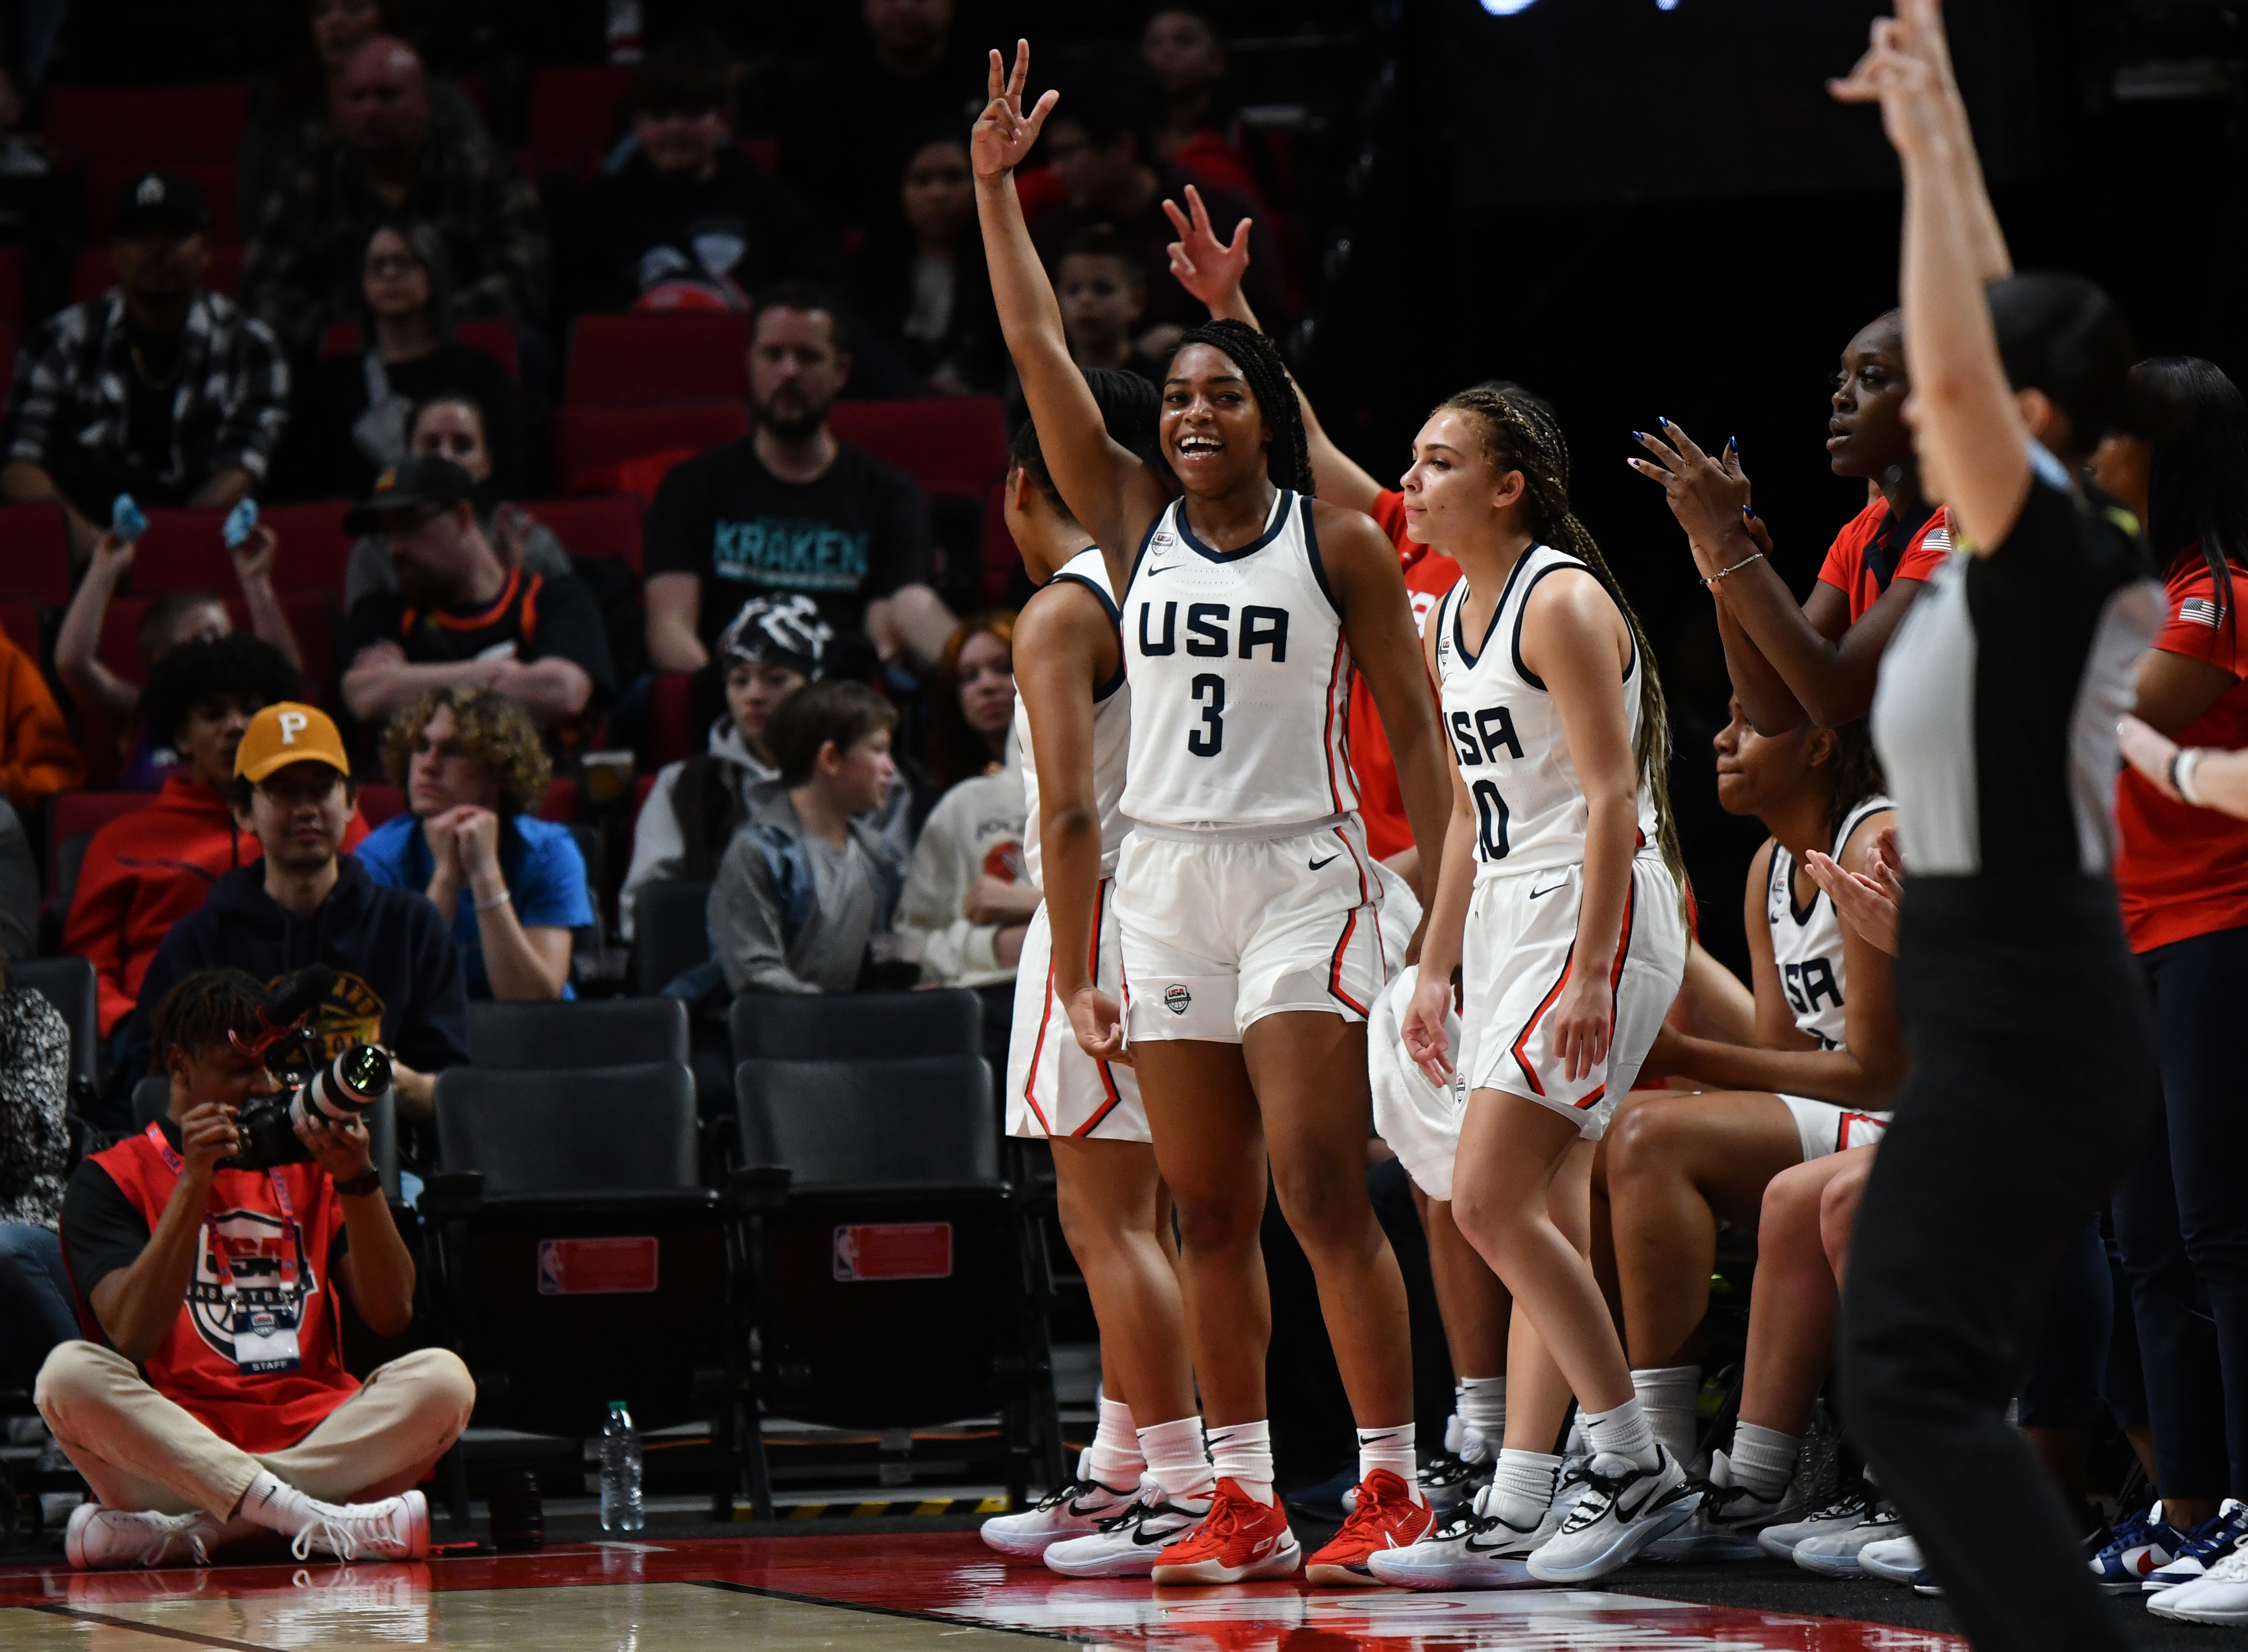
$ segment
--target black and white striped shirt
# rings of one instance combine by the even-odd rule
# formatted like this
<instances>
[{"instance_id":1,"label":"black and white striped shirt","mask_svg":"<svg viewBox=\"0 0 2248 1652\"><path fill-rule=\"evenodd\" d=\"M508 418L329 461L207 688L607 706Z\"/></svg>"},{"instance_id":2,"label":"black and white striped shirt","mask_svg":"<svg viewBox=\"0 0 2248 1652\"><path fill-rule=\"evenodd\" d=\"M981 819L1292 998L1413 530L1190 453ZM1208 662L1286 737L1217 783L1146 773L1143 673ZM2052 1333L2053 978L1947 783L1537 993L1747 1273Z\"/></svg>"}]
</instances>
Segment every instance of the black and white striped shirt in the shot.
<instances>
[{"instance_id":1,"label":"black and white striped shirt","mask_svg":"<svg viewBox=\"0 0 2248 1652\"><path fill-rule=\"evenodd\" d=\"M2039 449L2029 496L2008 539L1987 557L1957 550L1909 613L1882 661L1872 731L1895 801L1900 841L1909 875L2022 877L2108 876L2116 846L2112 809L2118 771L2117 719L2135 703L2133 669L2161 614L2162 591L2130 515L2087 497L2052 456Z\"/></svg>"}]
</instances>

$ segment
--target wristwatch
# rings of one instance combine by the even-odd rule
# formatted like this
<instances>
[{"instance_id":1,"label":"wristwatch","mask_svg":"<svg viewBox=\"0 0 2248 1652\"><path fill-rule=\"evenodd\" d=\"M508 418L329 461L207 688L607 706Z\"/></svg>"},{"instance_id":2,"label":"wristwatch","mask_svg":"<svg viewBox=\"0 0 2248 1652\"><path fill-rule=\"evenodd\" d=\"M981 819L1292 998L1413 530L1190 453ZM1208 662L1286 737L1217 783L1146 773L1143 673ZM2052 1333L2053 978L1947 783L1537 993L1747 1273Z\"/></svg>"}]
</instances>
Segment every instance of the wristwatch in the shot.
<instances>
[{"instance_id":1,"label":"wristwatch","mask_svg":"<svg viewBox=\"0 0 2248 1652\"><path fill-rule=\"evenodd\" d=\"M339 1181L334 1183L338 1194L346 1196L362 1196L380 1191L381 1185L380 1173L372 1165L348 1181Z\"/></svg>"}]
</instances>

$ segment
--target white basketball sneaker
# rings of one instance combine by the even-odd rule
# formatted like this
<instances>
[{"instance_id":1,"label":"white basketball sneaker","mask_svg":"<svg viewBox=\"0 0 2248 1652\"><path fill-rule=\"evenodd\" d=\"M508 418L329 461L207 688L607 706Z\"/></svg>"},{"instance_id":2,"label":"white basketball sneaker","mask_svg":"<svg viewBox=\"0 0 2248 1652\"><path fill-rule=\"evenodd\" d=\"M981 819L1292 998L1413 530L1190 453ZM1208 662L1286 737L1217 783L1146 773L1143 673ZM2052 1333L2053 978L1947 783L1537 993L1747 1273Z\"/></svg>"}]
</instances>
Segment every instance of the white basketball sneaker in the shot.
<instances>
[{"instance_id":1,"label":"white basketball sneaker","mask_svg":"<svg viewBox=\"0 0 2248 1652\"><path fill-rule=\"evenodd\" d=\"M310 1499L315 1518L298 1532L290 1548L294 1558L303 1561L317 1552L341 1561L419 1559L426 1556L429 1545L429 1522L427 1500L420 1491L410 1491L400 1496L369 1504L335 1505Z\"/></svg>"},{"instance_id":2,"label":"white basketball sneaker","mask_svg":"<svg viewBox=\"0 0 2248 1652\"><path fill-rule=\"evenodd\" d=\"M1792 1480L1770 1500L1735 1483L1727 1453L1715 1451L1699 1505L1685 1523L1643 1549L1644 1559L1660 1561L1728 1561L1761 1559L1760 1536L1767 1528L1800 1518L1805 1504Z\"/></svg>"},{"instance_id":3,"label":"white basketball sneaker","mask_svg":"<svg viewBox=\"0 0 2248 1652\"><path fill-rule=\"evenodd\" d=\"M1675 1457L1658 1443L1655 1465L1643 1470L1627 1457L1597 1453L1585 1468L1580 1496L1556 1535L1535 1551L1525 1562L1530 1574L1543 1583L1574 1583L1602 1576L1626 1564L1689 1519L1701 1501Z\"/></svg>"},{"instance_id":4,"label":"white basketball sneaker","mask_svg":"<svg viewBox=\"0 0 2248 1652\"><path fill-rule=\"evenodd\" d=\"M1367 1562L1373 1576L1381 1582L1412 1589L1445 1591L1520 1587L1525 1579L1525 1564L1530 1554L1560 1531L1562 1514L1549 1508L1541 1520L1528 1530L1513 1527L1490 1510L1495 1498L1487 1486L1449 1523L1405 1547L1374 1552Z\"/></svg>"},{"instance_id":5,"label":"white basketball sneaker","mask_svg":"<svg viewBox=\"0 0 2248 1652\"><path fill-rule=\"evenodd\" d=\"M1155 1480L1143 1481L1139 1497L1089 1532L1067 1537L1047 1546L1042 1555L1047 1568L1072 1578L1149 1577L1166 1550L1196 1530L1210 1508L1208 1498L1169 1501Z\"/></svg>"},{"instance_id":6,"label":"white basketball sneaker","mask_svg":"<svg viewBox=\"0 0 2248 1652\"><path fill-rule=\"evenodd\" d=\"M1139 1494L1139 1487L1120 1491L1086 1476L1081 1465L1079 1476L1054 1489L1031 1508L1018 1513L995 1516L983 1523L978 1532L990 1547L1011 1557L1038 1559L1052 1544L1087 1535L1103 1522L1123 1513Z\"/></svg>"},{"instance_id":7,"label":"white basketball sneaker","mask_svg":"<svg viewBox=\"0 0 2248 1652\"><path fill-rule=\"evenodd\" d=\"M65 1556L72 1569L85 1571L209 1565L210 1550L223 1527L202 1511L175 1515L113 1510L89 1502L71 1511L65 1532Z\"/></svg>"},{"instance_id":8,"label":"white basketball sneaker","mask_svg":"<svg viewBox=\"0 0 2248 1652\"><path fill-rule=\"evenodd\" d=\"M2248 1625L2248 1546L2238 1546L2210 1564L2200 1577L2153 1595L2147 1602L2149 1612L2169 1619L2212 1625L2234 1626Z\"/></svg>"},{"instance_id":9,"label":"white basketball sneaker","mask_svg":"<svg viewBox=\"0 0 2248 1652\"><path fill-rule=\"evenodd\" d=\"M1757 1536L1762 1551L1773 1559L1793 1559L1798 1545L1808 1539L1834 1535L1854 1529L1872 1517L1873 1505L1866 1490L1861 1485L1840 1491L1826 1503L1792 1521L1765 1526Z\"/></svg>"},{"instance_id":10,"label":"white basketball sneaker","mask_svg":"<svg viewBox=\"0 0 2248 1652\"><path fill-rule=\"evenodd\" d=\"M1798 1566L1816 1575L1838 1578L1857 1577L1867 1574L1868 1568L1861 1564L1861 1553L1871 1546L1888 1544L1908 1535L1901 1518L1892 1505L1882 1502L1859 1521L1798 1539L1790 1556Z\"/></svg>"}]
</instances>

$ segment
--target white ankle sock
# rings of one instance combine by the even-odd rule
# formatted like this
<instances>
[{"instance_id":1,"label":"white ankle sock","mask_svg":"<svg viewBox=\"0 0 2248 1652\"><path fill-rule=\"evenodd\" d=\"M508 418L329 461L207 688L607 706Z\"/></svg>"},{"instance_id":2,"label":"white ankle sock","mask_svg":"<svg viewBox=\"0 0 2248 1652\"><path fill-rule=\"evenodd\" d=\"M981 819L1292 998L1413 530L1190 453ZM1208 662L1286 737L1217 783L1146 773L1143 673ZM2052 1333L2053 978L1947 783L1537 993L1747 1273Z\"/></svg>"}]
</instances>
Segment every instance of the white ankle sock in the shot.
<instances>
[{"instance_id":1,"label":"white ankle sock","mask_svg":"<svg viewBox=\"0 0 2248 1652\"><path fill-rule=\"evenodd\" d=\"M1729 1457L1734 1482L1767 1500L1779 1498L1794 1475L1801 1442L1800 1436L1784 1434L1779 1431L1744 1422L1737 1424Z\"/></svg>"},{"instance_id":2,"label":"white ankle sock","mask_svg":"<svg viewBox=\"0 0 2248 1652\"><path fill-rule=\"evenodd\" d=\"M1102 1397L1098 1400L1099 1419L1096 1434L1088 1456L1088 1470L1095 1480L1114 1491L1128 1491L1136 1486L1147 1465L1127 1404Z\"/></svg>"},{"instance_id":3,"label":"white ankle sock","mask_svg":"<svg viewBox=\"0 0 2248 1652\"><path fill-rule=\"evenodd\" d=\"M1458 1413L1464 1425L1484 1442L1490 1452L1494 1453L1500 1448L1504 1435L1506 1378L1503 1375L1465 1379L1456 1385Z\"/></svg>"},{"instance_id":4,"label":"white ankle sock","mask_svg":"<svg viewBox=\"0 0 2248 1652\"><path fill-rule=\"evenodd\" d=\"M1413 1500L1417 1504L1422 1501L1416 1482L1415 1426L1409 1422L1393 1427L1356 1430L1359 1452L1359 1477L1361 1484L1377 1470L1385 1470L1402 1479L1412 1491Z\"/></svg>"},{"instance_id":5,"label":"white ankle sock","mask_svg":"<svg viewBox=\"0 0 2248 1652\"><path fill-rule=\"evenodd\" d=\"M1635 1397L1606 1412L1584 1415L1585 1429L1595 1456L1607 1454L1624 1457L1643 1470L1654 1468L1658 1460L1656 1440L1639 1401Z\"/></svg>"},{"instance_id":6,"label":"white ankle sock","mask_svg":"<svg viewBox=\"0 0 2248 1652\"><path fill-rule=\"evenodd\" d=\"M1532 1530L1542 1521L1552 1500L1563 1460L1558 1456L1505 1448L1500 1452L1485 1510L1518 1530Z\"/></svg>"},{"instance_id":7,"label":"white ankle sock","mask_svg":"<svg viewBox=\"0 0 2248 1652\"><path fill-rule=\"evenodd\" d=\"M320 1507L307 1494L261 1469L245 1493L234 1518L246 1520L260 1527L294 1537L317 1518Z\"/></svg>"},{"instance_id":8,"label":"white ankle sock","mask_svg":"<svg viewBox=\"0 0 2248 1652\"><path fill-rule=\"evenodd\" d=\"M1217 1477L1207 1456L1203 1422L1198 1415L1190 1416L1138 1430L1137 1440L1147 1465L1147 1475L1159 1485L1169 1502L1205 1500L1210 1494Z\"/></svg>"},{"instance_id":9,"label":"white ankle sock","mask_svg":"<svg viewBox=\"0 0 2248 1652\"><path fill-rule=\"evenodd\" d=\"M1683 1464L1692 1464L1696 1459L1700 1421L1697 1405L1703 1374L1696 1365L1632 1370L1631 1375L1635 1398L1654 1436Z\"/></svg>"},{"instance_id":10,"label":"white ankle sock","mask_svg":"<svg viewBox=\"0 0 2248 1652\"><path fill-rule=\"evenodd\" d=\"M1268 1419L1209 1429L1208 1435L1215 1477L1233 1479L1245 1493L1269 1505L1274 1502L1274 1466Z\"/></svg>"}]
</instances>

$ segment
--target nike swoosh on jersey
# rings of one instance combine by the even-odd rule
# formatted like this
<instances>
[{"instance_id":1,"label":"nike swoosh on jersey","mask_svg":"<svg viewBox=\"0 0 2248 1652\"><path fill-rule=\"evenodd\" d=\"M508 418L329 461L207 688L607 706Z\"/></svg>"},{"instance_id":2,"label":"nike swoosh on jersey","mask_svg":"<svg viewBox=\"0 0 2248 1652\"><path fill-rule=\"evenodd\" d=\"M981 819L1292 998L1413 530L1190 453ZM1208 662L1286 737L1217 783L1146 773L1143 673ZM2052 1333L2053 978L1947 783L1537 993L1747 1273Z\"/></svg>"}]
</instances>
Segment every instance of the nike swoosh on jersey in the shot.
<instances>
[{"instance_id":1,"label":"nike swoosh on jersey","mask_svg":"<svg viewBox=\"0 0 2248 1652\"><path fill-rule=\"evenodd\" d=\"M1328 856L1325 860L1312 860L1308 863L1309 869L1316 871L1340 858L1339 854Z\"/></svg>"},{"instance_id":2,"label":"nike swoosh on jersey","mask_svg":"<svg viewBox=\"0 0 2248 1652\"><path fill-rule=\"evenodd\" d=\"M1145 577L1155 577L1163 572L1172 571L1180 565L1176 564L1155 564L1145 570Z\"/></svg>"},{"instance_id":3,"label":"nike swoosh on jersey","mask_svg":"<svg viewBox=\"0 0 2248 1652\"><path fill-rule=\"evenodd\" d=\"M1530 892L1529 898L1532 900L1541 898L1566 887L1566 878L1563 882L1541 890L1534 889Z\"/></svg>"}]
</instances>

